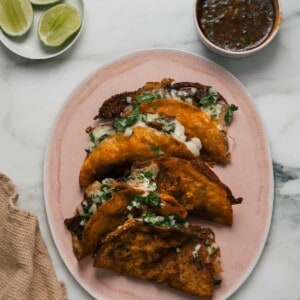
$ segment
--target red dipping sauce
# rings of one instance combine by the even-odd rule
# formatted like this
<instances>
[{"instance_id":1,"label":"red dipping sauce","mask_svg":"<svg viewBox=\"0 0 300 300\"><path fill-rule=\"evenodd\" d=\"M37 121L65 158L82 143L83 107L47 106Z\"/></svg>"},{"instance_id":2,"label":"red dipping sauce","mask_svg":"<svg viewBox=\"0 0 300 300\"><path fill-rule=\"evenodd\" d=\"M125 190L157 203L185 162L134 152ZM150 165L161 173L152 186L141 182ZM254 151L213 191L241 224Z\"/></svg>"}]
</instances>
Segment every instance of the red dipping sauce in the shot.
<instances>
[{"instance_id":1,"label":"red dipping sauce","mask_svg":"<svg viewBox=\"0 0 300 300\"><path fill-rule=\"evenodd\" d=\"M252 49L263 43L271 33L275 23L276 11L272 0L198 0L196 8L196 14L198 23L205 36L214 44L224 49L234 51L243 51Z\"/></svg>"}]
</instances>

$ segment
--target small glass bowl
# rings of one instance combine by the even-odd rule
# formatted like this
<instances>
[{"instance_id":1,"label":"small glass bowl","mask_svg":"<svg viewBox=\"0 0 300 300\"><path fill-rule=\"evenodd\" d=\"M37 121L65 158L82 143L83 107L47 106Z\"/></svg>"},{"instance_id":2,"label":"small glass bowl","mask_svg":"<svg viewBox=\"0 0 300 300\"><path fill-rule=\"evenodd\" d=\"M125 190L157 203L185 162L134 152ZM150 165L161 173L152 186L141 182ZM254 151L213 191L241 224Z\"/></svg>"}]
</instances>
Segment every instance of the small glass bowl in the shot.
<instances>
[{"instance_id":1,"label":"small glass bowl","mask_svg":"<svg viewBox=\"0 0 300 300\"><path fill-rule=\"evenodd\" d=\"M277 33L281 24L282 20L282 5L281 0L273 0L275 11L275 20L274 25L268 37L260 44L254 48L247 50L238 51L234 51L222 48L218 46L212 42L206 37L201 28L198 22L197 17L197 6L198 2L203 0L194 0L193 15L194 19L194 23L199 39L212 51L223 56L228 57L236 57L236 58L249 56L259 51L265 47L273 40Z\"/></svg>"}]
</instances>

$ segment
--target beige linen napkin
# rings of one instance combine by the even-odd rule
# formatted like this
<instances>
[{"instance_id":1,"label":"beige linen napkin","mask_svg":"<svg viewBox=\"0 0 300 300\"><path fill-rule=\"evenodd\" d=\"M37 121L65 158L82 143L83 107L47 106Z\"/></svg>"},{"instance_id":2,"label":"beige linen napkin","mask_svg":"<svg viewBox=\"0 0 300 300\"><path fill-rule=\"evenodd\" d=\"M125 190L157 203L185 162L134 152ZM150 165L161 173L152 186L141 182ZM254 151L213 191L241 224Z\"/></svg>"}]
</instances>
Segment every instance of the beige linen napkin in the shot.
<instances>
[{"instance_id":1,"label":"beige linen napkin","mask_svg":"<svg viewBox=\"0 0 300 300\"><path fill-rule=\"evenodd\" d=\"M66 293L64 285L57 280L50 257L45 244L41 237L37 217L15 206L18 195L15 187L9 179L4 175L0 173L0 299L11 300L36 300L55 300L66 299Z\"/></svg>"}]
</instances>

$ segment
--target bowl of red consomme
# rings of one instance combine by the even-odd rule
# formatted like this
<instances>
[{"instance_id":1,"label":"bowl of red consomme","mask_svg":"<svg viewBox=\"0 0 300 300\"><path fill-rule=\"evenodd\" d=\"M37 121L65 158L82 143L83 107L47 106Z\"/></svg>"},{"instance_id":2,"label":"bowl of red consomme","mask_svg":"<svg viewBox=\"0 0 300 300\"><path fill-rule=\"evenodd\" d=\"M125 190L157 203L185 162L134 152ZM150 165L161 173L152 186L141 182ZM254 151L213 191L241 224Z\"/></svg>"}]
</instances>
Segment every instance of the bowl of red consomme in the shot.
<instances>
[{"instance_id":1,"label":"bowl of red consomme","mask_svg":"<svg viewBox=\"0 0 300 300\"><path fill-rule=\"evenodd\" d=\"M244 57L256 53L270 43L278 32L282 19L282 5L280 0L194 0L194 21L197 33L201 41L210 49L214 52L229 57Z\"/></svg>"}]
</instances>

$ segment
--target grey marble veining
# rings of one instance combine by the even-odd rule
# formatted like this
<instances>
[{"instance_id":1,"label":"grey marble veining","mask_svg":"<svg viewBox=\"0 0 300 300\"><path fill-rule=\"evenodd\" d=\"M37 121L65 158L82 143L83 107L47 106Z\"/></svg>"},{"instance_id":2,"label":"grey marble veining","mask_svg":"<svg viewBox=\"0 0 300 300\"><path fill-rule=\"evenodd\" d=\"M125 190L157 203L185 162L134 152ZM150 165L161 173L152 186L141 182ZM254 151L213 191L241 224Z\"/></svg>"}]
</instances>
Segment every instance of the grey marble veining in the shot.
<instances>
[{"instance_id":1,"label":"grey marble veining","mask_svg":"<svg viewBox=\"0 0 300 300\"><path fill-rule=\"evenodd\" d=\"M244 284L231 298L235 300L244 299L300 300L300 294L300 157L300 2L296 0L283 0L284 18L279 34L267 48L253 56L237 60L220 57L210 52L199 42L194 29L192 14L193 0L133 0L129 1L115 0L87 0L86 5L86 24L81 36L76 45L62 56L46 61L31 61L14 55L0 44L0 171L8 175L18 186L20 193L19 205L38 215L42 232L55 266L58 277L66 283L69 299L92 299L79 285L65 267L57 252L48 227L43 198L43 169L44 155L49 135L56 116L68 96L76 85L103 64L129 52L149 48L174 48L189 51L206 57L223 66L235 75L248 89L264 124L271 148L273 163L275 184L274 189L274 208L271 229L263 254L256 267Z\"/></svg>"}]
</instances>

